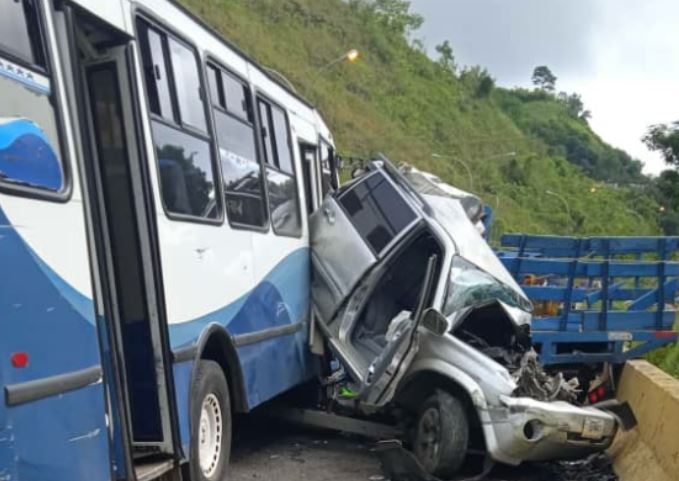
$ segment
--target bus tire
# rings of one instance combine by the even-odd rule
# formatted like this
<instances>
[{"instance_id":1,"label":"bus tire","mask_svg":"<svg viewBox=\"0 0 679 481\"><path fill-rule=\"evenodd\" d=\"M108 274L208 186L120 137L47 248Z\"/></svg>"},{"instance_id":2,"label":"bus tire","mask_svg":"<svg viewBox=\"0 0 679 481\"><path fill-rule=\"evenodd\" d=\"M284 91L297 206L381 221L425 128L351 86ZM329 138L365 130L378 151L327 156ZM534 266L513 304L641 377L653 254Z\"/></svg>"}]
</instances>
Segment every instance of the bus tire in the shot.
<instances>
[{"instance_id":1,"label":"bus tire","mask_svg":"<svg viewBox=\"0 0 679 481\"><path fill-rule=\"evenodd\" d=\"M200 360L197 365L191 396L191 431L190 454L190 472L192 481L226 481L232 440L232 417L228 385L223 370L216 362L208 360Z\"/></svg>"},{"instance_id":2,"label":"bus tire","mask_svg":"<svg viewBox=\"0 0 679 481\"><path fill-rule=\"evenodd\" d=\"M469 424L464 406L459 399L444 391L438 390L436 394L429 397L420 408L417 418L413 440L413 451L419 461L427 472L438 477L450 477L458 471L466 457L469 440Z\"/></svg>"}]
</instances>

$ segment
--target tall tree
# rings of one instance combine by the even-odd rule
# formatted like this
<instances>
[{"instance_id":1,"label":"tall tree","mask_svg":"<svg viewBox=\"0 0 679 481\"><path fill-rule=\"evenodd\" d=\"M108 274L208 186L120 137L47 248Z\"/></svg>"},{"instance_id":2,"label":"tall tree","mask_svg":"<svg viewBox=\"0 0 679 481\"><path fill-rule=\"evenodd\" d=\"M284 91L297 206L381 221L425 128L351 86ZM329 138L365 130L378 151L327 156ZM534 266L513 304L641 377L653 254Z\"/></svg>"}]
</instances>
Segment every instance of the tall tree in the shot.
<instances>
[{"instance_id":1,"label":"tall tree","mask_svg":"<svg viewBox=\"0 0 679 481\"><path fill-rule=\"evenodd\" d=\"M668 124L658 124L650 126L647 131L642 140L650 150L660 152L666 162L672 166L679 167L679 120Z\"/></svg>"},{"instance_id":2,"label":"tall tree","mask_svg":"<svg viewBox=\"0 0 679 481\"><path fill-rule=\"evenodd\" d=\"M406 0L374 0L373 6L384 22L389 28L403 34L416 30L421 26L424 20L422 16L410 11L410 2Z\"/></svg>"},{"instance_id":3,"label":"tall tree","mask_svg":"<svg viewBox=\"0 0 679 481\"><path fill-rule=\"evenodd\" d=\"M457 65L456 65L454 56L453 49L448 40L446 40L441 44L437 45L435 48L439 54L439 58L438 63L446 70L454 74L456 73Z\"/></svg>"},{"instance_id":4,"label":"tall tree","mask_svg":"<svg viewBox=\"0 0 679 481\"><path fill-rule=\"evenodd\" d=\"M538 66L533 70L532 80L533 84L542 89L549 92L553 92L555 89L557 78L551 71L547 66Z\"/></svg>"}]
</instances>

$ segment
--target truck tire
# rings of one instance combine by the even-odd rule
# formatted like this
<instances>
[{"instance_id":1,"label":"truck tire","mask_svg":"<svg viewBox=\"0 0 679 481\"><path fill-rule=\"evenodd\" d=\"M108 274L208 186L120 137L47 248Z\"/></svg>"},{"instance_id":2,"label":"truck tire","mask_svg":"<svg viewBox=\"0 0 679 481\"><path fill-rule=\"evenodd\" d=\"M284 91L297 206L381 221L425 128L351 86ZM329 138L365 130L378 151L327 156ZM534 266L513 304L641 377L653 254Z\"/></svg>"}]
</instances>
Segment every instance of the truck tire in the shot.
<instances>
[{"instance_id":1,"label":"truck tire","mask_svg":"<svg viewBox=\"0 0 679 481\"><path fill-rule=\"evenodd\" d=\"M228 386L223 370L215 361L201 360L196 367L196 371L192 387L190 407L191 411L190 470L192 481L225 481L227 477L232 438L232 424L230 400Z\"/></svg>"},{"instance_id":2,"label":"truck tire","mask_svg":"<svg viewBox=\"0 0 679 481\"><path fill-rule=\"evenodd\" d=\"M447 392L439 390L425 401L418 414L413 440L413 452L426 471L435 476L444 478L454 475L460 468L466 457L469 439L469 424L463 404L456 398Z\"/></svg>"}]
</instances>

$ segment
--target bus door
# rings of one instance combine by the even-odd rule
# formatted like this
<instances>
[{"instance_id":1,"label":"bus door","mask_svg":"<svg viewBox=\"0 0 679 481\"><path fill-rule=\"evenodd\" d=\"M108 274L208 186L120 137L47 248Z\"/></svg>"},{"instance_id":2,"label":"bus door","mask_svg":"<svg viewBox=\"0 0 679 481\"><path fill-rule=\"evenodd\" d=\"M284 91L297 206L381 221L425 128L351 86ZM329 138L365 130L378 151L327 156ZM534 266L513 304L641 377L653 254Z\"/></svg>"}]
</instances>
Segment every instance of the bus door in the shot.
<instances>
[{"instance_id":1,"label":"bus door","mask_svg":"<svg viewBox=\"0 0 679 481\"><path fill-rule=\"evenodd\" d=\"M152 479L175 468L176 439L173 391L166 324L161 306L162 287L147 172L138 130L140 126L134 99L137 92L130 72L133 61L130 39L92 18L77 13L72 25L79 62L76 68L82 86L81 93L84 134L86 171L90 182L90 197L97 248L106 331L103 335L111 345L109 387L111 409L120 432L112 436L118 450L134 468L137 479Z\"/></svg>"},{"instance_id":2,"label":"bus door","mask_svg":"<svg viewBox=\"0 0 679 481\"><path fill-rule=\"evenodd\" d=\"M62 13L53 11L51 2L32 0L2 0L0 7L0 387L0 479L32 481L105 481L110 479L110 466L101 360L92 295L86 228L72 138L71 117L67 108L67 78L62 69L63 52L55 46L63 19Z\"/></svg>"}]
</instances>

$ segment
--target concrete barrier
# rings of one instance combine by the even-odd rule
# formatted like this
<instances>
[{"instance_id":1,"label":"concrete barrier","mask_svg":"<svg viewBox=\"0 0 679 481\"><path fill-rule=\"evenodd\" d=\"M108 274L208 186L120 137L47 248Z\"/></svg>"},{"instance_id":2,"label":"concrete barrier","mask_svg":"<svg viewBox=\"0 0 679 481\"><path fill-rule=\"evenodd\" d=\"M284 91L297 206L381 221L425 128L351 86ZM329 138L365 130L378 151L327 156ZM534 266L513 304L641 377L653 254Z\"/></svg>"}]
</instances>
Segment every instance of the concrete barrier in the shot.
<instances>
[{"instance_id":1,"label":"concrete barrier","mask_svg":"<svg viewBox=\"0 0 679 481\"><path fill-rule=\"evenodd\" d=\"M638 420L638 426L632 431L625 433L620 432L610 450L616 472L622 481L679 481L679 380L673 378L656 367L645 361L631 361L625 366L620 382L618 396L619 400L629 402Z\"/></svg>"}]
</instances>

